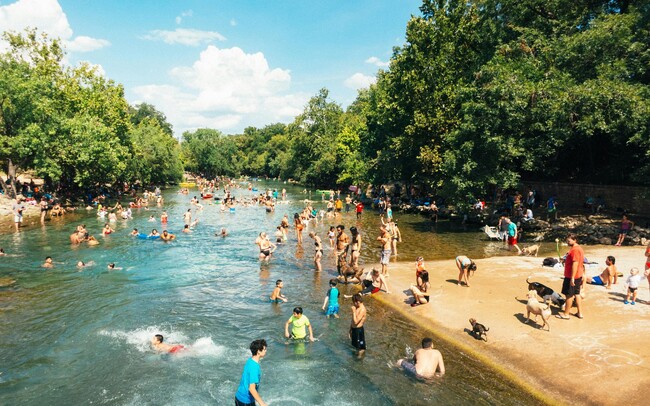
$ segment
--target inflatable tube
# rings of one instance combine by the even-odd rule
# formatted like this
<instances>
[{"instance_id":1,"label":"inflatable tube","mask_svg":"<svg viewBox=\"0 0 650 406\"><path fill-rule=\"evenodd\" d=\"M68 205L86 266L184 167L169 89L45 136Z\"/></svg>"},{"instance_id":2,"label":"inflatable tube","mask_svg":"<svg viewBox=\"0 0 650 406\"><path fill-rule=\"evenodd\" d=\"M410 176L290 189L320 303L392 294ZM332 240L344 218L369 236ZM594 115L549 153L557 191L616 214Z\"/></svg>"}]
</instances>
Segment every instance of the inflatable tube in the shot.
<instances>
[{"instance_id":1,"label":"inflatable tube","mask_svg":"<svg viewBox=\"0 0 650 406\"><path fill-rule=\"evenodd\" d=\"M256 192L259 190L256 188L252 188L252 191Z\"/></svg>"},{"instance_id":2,"label":"inflatable tube","mask_svg":"<svg viewBox=\"0 0 650 406\"><path fill-rule=\"evenodd\" d=\"M136 236L140 239L151 240L159 239L160 238L159 234L158 236L150 236L146 234L142 233L140 233Z\"/></svg>"},{"instance_id":3,"label":"inflatable tube","mask_svg":"<svg viewBox=\"0 0 650 406\"><path fill-rule=\"evenodd\" d=\"M211 194L204 194L203 196L202 194L202 199L210 199L214 196Z\"/></svg>"}]
</instances>

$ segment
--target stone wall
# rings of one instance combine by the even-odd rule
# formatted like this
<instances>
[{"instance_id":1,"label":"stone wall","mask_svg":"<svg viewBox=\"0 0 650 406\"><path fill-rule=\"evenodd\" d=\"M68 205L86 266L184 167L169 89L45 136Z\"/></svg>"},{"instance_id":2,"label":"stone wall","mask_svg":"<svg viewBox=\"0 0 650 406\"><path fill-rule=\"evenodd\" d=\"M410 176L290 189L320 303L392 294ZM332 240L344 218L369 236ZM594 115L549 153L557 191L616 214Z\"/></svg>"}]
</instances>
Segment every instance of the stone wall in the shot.
<instances>
[{"instance_id":1,"label":"stone wall","mask_svg":"<svg viewBox=\"0 0 650 406\"><path fill-rule=\"evenodd\" d=\"M623 210L635 215L650 216L650 188L646 187L623 186L617 185L574 184L554 182L523 182L520 191L524 197L529 186L540 192L545 203L549 196L557 196L559 204L558 208L561 212L563 208L570 208L575 209L583 206L588 196L594 197L601 196L604 200L606 207L606 211L610 213Z\"/></svg>"}]
</instances>

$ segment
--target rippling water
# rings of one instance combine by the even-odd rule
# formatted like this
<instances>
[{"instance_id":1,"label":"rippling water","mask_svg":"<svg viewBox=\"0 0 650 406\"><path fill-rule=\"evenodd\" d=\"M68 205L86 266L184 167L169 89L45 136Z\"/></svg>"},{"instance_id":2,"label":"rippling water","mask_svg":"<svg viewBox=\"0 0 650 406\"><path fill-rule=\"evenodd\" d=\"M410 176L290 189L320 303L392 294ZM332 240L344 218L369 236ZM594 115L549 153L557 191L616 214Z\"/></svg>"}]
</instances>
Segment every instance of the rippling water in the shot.
<instances>
[{"instance_id":1,"label":"rippling water","mask_svg":"<svg viewBox=\"0 0 650 406\"><path fill-rule=\"evenodd\" d=\"M269 343L268 355L262 362L261 394L270 405L333 405L504 404L529 404L532 400L461 352L438 346L445 357L448 375L432 383L417 382L388 365L418 348L423 333L369 298L366 302L370 316L365 327L369 349L364 359L356 359L347 336L350 316L349 303L342 302L340 319L326 319L320 310L329 279L335 274L332 250L326 249L322 276L313 273L312 246L305 232L304 249L297 248L292 234L288 244L280 246L270 264L259 265L254 239L261 230L272 235L283 214L293 215L302 204L302 190L275 183L270 186L287 187L291 204L278 206L277 212L268 214L260 207L238 207L234 213L222 212L208 202L198 214L201 221L192 235L181 234L183 213L189 208L189 196L166 193L170 231L179 233L174 243L134 239L127 235L134 226L147 232L162 225L146 221L152 213L158 219L162 208L138 209L130 221L117 221L116 232L104 238L99 234L103 223L91 213L81 213L23 229L20 233L0 235L0 244L11 256L0 258L0 279L17 281L0 289L0 403L8 405L38 405L105 404L128 405L154 404L173 405L232 404L251 340L264 337ZM446 224L434 225L419 215L397 215L405 242L400 247L400 258L409 261L424 253L425 259L451 258L461 252L478 258L500 251L500 244L481 241L479 232L450 229ZM320 340L314 343L286 345L282 329L294 306L302 306ZM377 262L379 253L372 243L378 232L378 217L368 210L358 224L353 213L345 213L340 223L357 226L366 239L361 261ZM163 334L168 342L188 344L192 349L175 357L151 352L148 342L155 333ZM84 222L102 244L96 247L70 247L67 238L77 224ZM267 301L277 279L284 279L288 304L271 304ZM57 264L54 269L44 269L39 266L49 254ZM314 228L325 241L328 227L336 222L327 222ZM213 235L223 226L231 233L226 239ZM80 271L75 267L78 260L96 263ZM108 262L114 262L124 270L107 271ZM355 287L341 287L342 293L354 292Z\"/></svg>"}]
</instances>

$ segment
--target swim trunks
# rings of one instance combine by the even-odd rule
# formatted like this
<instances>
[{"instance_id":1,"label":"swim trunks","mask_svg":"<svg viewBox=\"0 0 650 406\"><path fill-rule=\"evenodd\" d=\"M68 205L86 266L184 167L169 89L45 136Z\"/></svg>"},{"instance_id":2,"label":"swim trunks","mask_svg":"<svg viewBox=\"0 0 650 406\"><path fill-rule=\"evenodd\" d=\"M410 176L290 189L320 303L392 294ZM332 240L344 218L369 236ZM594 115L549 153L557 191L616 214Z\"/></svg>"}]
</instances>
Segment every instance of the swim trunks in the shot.
<instances>
[{"instance_id":1,"label":"swim trunks","mask_svg":"<svg viewBox=\"0 0 650 406\"><path fill-rule=\"evenodd\" d=\"M405 360L404 359L401 363L401 368L405 370L406 372L419 377L416 370L415 364Z\"/></svg>"},{"instance_id":2,"label":"swim trunks","mask_svg":"<svg viewBox=\"0 0 650 406\"><path fill-rule=\"evenodd\" d=\"M362 327L356 328L350 328L351 343L354 347L360 350L365 350L366 348L365 338L365 334L363 326Z\"/></svg>"},{"instance_id":3,"label":"swim trunks","mask_svg":"<svg viewBox=\"0 0 650 406\"><path fill-rule=\"evenodd\" d=\"M571 286L570 282L571 278L564 278L563 285L561 293L568 297L574 296L580 294L580 291L582 283L582 278L577 278L574 282L574 286Z\"/></svg>"},{"instance_id":4,"label":"swim trunks","mask_svg":"<svg viewBox=\"0 0 650 406\"><path fill-rule=\"evenodd\" d=\"M169 351L169 353L176 353L181 351L185 349L186 348L182 345L174 345Z\"/></svg>"},{"instance_id":5,"label":"swim trunks","mask_svg":"<svg viewBox=\"0 0 650 406\"><path fill-rule=\"evenodd\" d=\"M517 243L517 238L509 236L508 239L508 245L516 245Z\"/></svg>"},{"instance_id":6,"label":"swim trunks","mask_svg":"<svg viewBox=\"0 0 650 406\"><path fill-rule=\"evenodd\" d=\"M270 298L270 302L273 303L282 303L283 301L283 300L279 298L273 299Z\"/></svg>"},{"instance_id":7,"label":"swim trunks","mask_svg":"<svg viewBox=\"0 0 650 406\"><path fill-rule=\"evenodd\" d=\"M592 280L591 284L598 285L604 285L604 282L603 282L601 277L600 276L596 276L592 278Z\"/></svg>"},{"instance_id":8,"label":"swim trunks","mask_svg":"<svg viewBox=\"0 0 650 406\"><path fill-rule=\"evenodd\" d=\"M332 316L330 315L338 314L339 310L339 306L337 305L332 305L328 306L326 313L327 316Z\"/></svg>"},{"instance_id":9,"label":"swim trunks","mask_svg":"<svg viewBox=\"0 0 650 406\"><path fill-rule=\"evenodd\" d=\"M388 265L389 263L390 258L391 250L383 250L382 249L381 254L380 264L384 265Z\"/></svg>"},{"instance_id":10,"label":"swim trunks","mask_svg":"<svg viewBox=\"0 0 650 406\"><path fill-rule=\"evenodd\" d=\"M261 252L264 256L268 257L271 253L270 254L270 250L267 249L265 250L260 250L260 254Z\"/></svg>"}]
</instances>

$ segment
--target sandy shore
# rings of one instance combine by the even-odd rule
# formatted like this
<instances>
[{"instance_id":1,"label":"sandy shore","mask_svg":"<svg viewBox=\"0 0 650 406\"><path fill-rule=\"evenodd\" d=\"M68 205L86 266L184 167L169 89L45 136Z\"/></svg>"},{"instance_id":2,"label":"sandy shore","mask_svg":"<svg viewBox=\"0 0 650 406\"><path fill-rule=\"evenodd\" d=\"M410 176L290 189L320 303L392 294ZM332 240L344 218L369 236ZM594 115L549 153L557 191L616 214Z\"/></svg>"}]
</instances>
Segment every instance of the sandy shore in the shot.
<instances>
[{"instance_id":1,"label":"sandy shore","mask_svg":"<svg viewBox=\"0 0 650 406\"><path fill-rule=\"evenodd\" d=\"M447 340L460 350L491 364L527 389L535 396L551 404L644 404L645 388L650 387L650 347L647 340L650 333L650 295L647 282L643 282L639 290L638 303L634 306L622 304L625 297L624 283L632 266L643 270L645 247L585 247L586 256L600 264L588 268L587 275L592 276L601 273L607 255L615 255L619 271L625 274L610 291L601 286L587 286L582 319L561 320L551 316L549 332L534 323L525 324L527 286L525 278L542 283L557 291L561 290L563 270L540 266L543 258L508 256L477 260L478 270L470 280L471 287L460 287L455 283L458 273L454 260L426 262L431 282L431 303L411 308L412 297L408 295L408 288L415 281L414 261L391 263L389 285L392 294L378 293L374 298L390 306L418 325L436 332L439 339ZM488 342L479 341L469 335L471 316L489 328ZM552 305L553 315L557 314L557 308Z\"/></svg>"}]
</instances>

